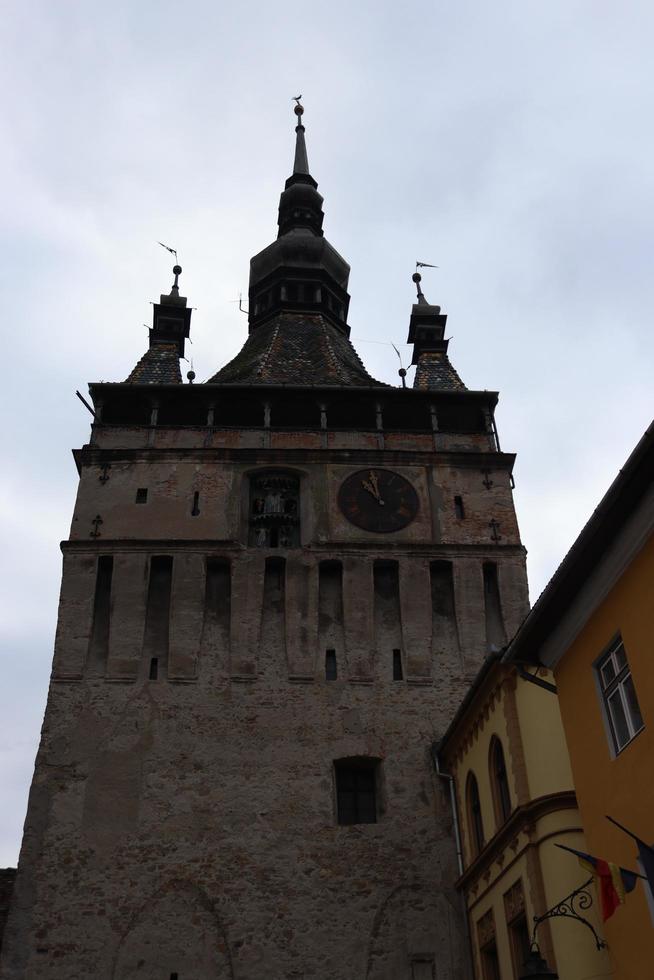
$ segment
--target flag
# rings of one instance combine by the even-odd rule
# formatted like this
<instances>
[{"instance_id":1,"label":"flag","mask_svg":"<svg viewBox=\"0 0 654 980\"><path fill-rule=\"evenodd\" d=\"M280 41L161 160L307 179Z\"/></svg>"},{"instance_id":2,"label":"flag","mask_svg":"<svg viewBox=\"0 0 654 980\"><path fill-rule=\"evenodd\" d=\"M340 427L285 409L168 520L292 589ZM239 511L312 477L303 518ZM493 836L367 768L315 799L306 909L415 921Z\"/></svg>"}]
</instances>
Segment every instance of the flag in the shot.
<instances>
[{"instance_id":1,"label":"flag","mask_svg":"<svg viewBox=\"0 0 654 980\"><path fill-rule=\"evenodd\" d=\"M646 843L640 838L610 816L605 817L616 826L635 840L637 844L639 855L639 859L647 880L652 898L654 899L654 848Z\"/></svg>"},{"instance_id":2,"label":"flag","mask_svg":"<svg viewBox=\"0 0 654 980\"><path fill-rule=\"evenodd\" d=\"M604 922L611 917L620 904L624 904L626 894L630 892L635 888L639 875L635 872L622 868L615 864L563 845L556 844L556 846L576 855L581 866L590 872L596 877L598 885L602 918Z\"/></svg>"},{"instance_id":3,"label":"flag","mask_svg":"<svg viewBox=\"0 0 654 980\"><path fill-rule=\"evenodd\" d=\"M646 876L652 898L654 899L654 850L637 837L637 842L639 854L639 859L643 870Z\"/></svg>"}]
</instances>

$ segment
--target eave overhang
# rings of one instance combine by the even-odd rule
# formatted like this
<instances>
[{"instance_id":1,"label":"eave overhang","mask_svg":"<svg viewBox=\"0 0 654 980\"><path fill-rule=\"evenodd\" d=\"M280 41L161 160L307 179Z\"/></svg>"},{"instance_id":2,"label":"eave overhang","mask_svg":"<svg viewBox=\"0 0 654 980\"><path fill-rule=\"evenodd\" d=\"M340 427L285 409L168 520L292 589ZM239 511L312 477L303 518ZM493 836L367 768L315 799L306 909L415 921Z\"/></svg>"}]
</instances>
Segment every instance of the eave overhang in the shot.
<instances>
[{"instance_id":1,"label":"eave overhang","mask_svg":"<svg viewBox=\"0 0 654 980\"><path fill-rule=\"evenodd\" d=\"M625 569L654 531L654 423L649 426L554 574L507 649L504 658L507 663L543 664L549 668L556 666L570 644Z\"/></svg>"}]
</instances>

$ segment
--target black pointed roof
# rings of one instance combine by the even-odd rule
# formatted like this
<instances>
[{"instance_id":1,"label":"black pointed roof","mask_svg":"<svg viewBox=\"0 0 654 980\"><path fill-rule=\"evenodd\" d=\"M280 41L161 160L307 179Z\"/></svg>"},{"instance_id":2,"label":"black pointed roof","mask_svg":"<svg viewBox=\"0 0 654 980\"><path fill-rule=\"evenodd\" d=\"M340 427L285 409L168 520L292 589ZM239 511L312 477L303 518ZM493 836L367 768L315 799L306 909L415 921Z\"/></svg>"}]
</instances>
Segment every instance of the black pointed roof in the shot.
<instances>
[{"instance_id":1,"label":"black pointed roof","mask_svg":"<svg viewBox=\"0 0 654 980\"><path fill-rule=\"evenodd\" d=\"M310 173L302 117L305 109L298 103L294 109L297 119L293 172L286 182L280 198L277 239L251 259L249 293L249 337L239 354L209 379L210 384L258 384L383 386L369 375L349 339L350 328L347 324L349 265L323 235L322 198Z\"/></svg>"}]
</instances>

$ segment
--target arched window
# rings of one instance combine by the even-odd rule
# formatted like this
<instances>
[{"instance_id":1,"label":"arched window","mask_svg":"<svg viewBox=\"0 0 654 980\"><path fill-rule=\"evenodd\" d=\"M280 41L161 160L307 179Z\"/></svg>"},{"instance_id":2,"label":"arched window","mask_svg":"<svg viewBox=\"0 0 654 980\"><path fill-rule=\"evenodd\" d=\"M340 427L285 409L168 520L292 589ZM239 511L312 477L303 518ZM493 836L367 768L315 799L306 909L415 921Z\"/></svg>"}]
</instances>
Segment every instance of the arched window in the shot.
<instances>
[{"instance_id":1,"label":"arched window","mask_svg":"<svg viewBox=\"0 0 654 980\"><path fill-rule=\"evenodd\" d=\"M476 778L472 772L468 774L466 790L468 819L470 832L471 846L474 857L483 849L484 843L484 835L480 800L478 786Z\"/></svg>"},{"instance_id":2,"label":"arched window","mask_svg":"<svg viewBox=\"0 0 654 980\"><path fill-rule=\"evenodd\" d=\"M509 817L512 811L511 799L502 744L495 735L491 741L489 757L489 762L491 782L497 826L503 825Z\"/></svg>"}]
</instances>

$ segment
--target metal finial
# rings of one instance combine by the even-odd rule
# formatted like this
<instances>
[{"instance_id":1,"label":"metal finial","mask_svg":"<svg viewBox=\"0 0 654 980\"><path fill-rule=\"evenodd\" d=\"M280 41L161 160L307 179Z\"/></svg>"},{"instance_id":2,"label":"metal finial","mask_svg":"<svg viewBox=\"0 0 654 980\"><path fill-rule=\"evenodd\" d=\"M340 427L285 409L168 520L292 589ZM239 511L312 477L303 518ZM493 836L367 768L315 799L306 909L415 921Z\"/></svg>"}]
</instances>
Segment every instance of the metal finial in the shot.
<instances>
[{"instance_id":1,"label":"metal finial","mask_svg":"<svg viewBox=\"0 0 654 980\"><path fill-rule=\"evenodd\" d=\"M391 345L395 351L397 355L400 362L400 369L398 370L398 374L401 380L402 386L404 388L406 388L406 378L407 372L403 365L402 358L400 353L398 349L395 345L391 343Z\"/></svg>"},{"instance_id":2,"label":"metal finial","mask_svg":"<svg viewBox=\"0 0 654 980\"><path fill-rule=\"evenodd\" d=\"M193 384L193 382L196 376L195 372L192 369L187 372L187 378L190 384Z\"/></svg>"},{"instance_id":3,"label":"metal finial","mask_svg":"<svg viewBox=\"0 0 654 980\"><path fill-rule=\"evenodd\" d=\"M304 135L305 129L302 120L304 109L300 102L302 95L292 98L296 103L294 108L294 112L297 118L297 124L295 128L296 136L296 142L293 172L295 174L309 175L309 167Z\"/></svg>"},{"instance_id":4,"label":"metal finial","mask_svg":"<svg viewBox=\"0 0 654 980\"><path fill-rule=\"evenodd\" d=\"M426 301L420 285L422 277L417 271L412 276L412 281L416 284L418 301Z\"/></svg>"}]
</instances>

